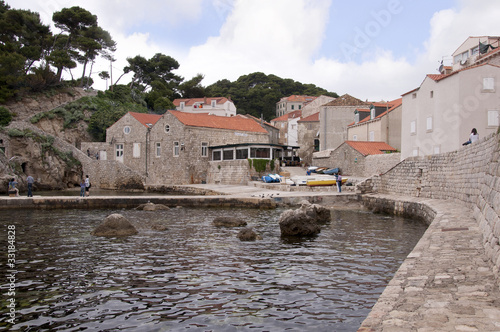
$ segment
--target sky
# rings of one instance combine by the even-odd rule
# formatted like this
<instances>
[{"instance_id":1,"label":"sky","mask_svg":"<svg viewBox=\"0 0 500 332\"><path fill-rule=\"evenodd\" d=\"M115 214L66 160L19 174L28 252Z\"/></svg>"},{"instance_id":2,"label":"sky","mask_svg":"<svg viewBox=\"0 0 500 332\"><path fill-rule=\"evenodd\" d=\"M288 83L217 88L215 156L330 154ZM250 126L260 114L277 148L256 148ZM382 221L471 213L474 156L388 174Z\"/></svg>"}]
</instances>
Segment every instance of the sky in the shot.
<instances>
[{"instance_id":1,"label":"sky","mask_svg":"<svg viewBox=\"0 0 500 332\"><path fill-rule=\"evenodd\" d=\"M111 65L109 61L97 60L93 67L94 89L105 90L108 83L96 76L99 71L112 72L114 82L122 73L128 59L140 55L148 59L157 53L168 55L177 60L181 66L174 73L188 80L200 73L204 75L202 85L206 86L223 79L234 81L242 75L260 72L315 85L340 95L347 94L363 100L375 101L392 100L419 86L427 74L436 74L441 62L451 65L451 54L470 36L500 36L500 3L495 0L284 0L72 0L5 0L13 9L27 9L39 13L43 23L51 25L54 34L60 32L52 24L52 14L64 8L79 6L97 16L99 26L110 33L117 44L116 61ZM129 83L132 75L128 74L120 79L119 84ZM80 78L82 70L73 69L73 75Z\"/></svg>"}]
</instances>

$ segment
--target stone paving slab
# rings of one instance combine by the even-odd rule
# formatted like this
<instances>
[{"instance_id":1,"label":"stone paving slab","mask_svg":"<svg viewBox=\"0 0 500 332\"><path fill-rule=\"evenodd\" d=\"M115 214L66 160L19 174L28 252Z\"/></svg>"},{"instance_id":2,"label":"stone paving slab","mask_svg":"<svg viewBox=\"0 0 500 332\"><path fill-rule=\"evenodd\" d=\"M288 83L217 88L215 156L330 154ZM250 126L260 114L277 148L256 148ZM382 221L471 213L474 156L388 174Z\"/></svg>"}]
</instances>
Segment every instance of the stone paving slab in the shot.
<instances>
[{"instance_id":1,"label":"stone paving slab","mask_svg":"<svg viewBox=\"0 0 500 332\"><path fill-rule=\"evenodd\" d=\"M483 242L479 227L472 215L472 211L461 204L453 201L412 198L403 198L399 196L375 195L396 201L415 201L429 206L436 212L436 216L419 242L400 267L359 329L359 332L377 331L390 332L395 331L399 332L410 331L424 332L447 331L500 331L500 291L490 263L484 253Z\"/></svg>"}]
</instances>

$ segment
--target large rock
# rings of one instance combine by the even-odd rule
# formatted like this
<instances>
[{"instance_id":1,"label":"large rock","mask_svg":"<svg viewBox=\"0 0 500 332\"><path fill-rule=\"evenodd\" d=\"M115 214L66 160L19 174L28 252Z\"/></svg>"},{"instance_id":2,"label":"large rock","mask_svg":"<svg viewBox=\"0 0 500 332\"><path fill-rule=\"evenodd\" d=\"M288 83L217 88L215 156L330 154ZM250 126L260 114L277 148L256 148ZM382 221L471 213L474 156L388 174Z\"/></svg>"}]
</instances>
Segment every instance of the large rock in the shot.
<instances>
[{"instance_id":1,"label":"large rock","mask_svg":"<svg viewBox=\"0 0 500 332\"><path fill-rule=\"evenodd\" d=\"M322 206L317 204L313 204L307 201L303 201L300 209L304 211L309 216L314 219L317 223L327 223L331 221L331 211L328 209Z\"/></svg>"},{"instance_id":2,"label":"large rock","mask_svg":"<svg viewBox=\"0 0 500 332\"><path fill-rule=\"evenodd\" d=\"M282 213L280 217L279 224L282 236L312 236L318 234L320 231L320 227L314 218L308 215L305 210L298 209L296 210L287 210Z\"/></svg>"},{"instance_id":3,"label":"large rock","mask_svg":"<svg viewBox=\"0 0 500 332\"><path fill-rule=\"evenodd\" d=\"M213 224L218 227L239 227L246 226L247 222L237 219L230 217L218 217L213 220Z\"/></svg>"},{"instance_id":4,"label":"large rock","mask_svg":"<svg viewBox=\"0 0 500 332\"><path fill-rule=\"evenodd\" d=\"M262 240L262 237L257 233L250 227L246 227L242 229L241 229L238 234L237 237L242 241L249 241Z\"/></svg>"},{"instance_id":5,"label":"large rock","mask_svg":"<svg viewBox=\"0 0 500 332\"><path fill-rule=\"evenodd\" d=\"M279 222L282 236L312 236L317 234L321 231L320 224L325 223L331 221L331 214L329 209L316 204L312 204L307 201L303 201L301 207L296 210L288 210L282 213Z\"/></svg>"},{"instance_id":6,"label":"large rock","mask_svg":"<svg viewBox=\"0 0 500 332\"><path fill-rule=\"evenodd\" d=\"M91 232L91 235L97 236L110 237L118 237L134 235L138 233L135 227L131 224L129 220L120 214L112 214L104 219L104 221Z\"/></svg>"}]
</instances>

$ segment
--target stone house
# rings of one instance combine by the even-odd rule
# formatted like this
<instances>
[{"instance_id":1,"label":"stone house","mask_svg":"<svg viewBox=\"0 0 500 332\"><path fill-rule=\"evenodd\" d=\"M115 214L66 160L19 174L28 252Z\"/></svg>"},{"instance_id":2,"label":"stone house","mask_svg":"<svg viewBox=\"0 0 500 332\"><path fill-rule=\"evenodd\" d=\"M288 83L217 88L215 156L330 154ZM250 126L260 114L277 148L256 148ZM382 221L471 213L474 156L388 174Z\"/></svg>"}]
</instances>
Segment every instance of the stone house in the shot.
<instances>
[{"instance_id":1,"label":"stone house","mask_svg":"<svg viewBox=\"0 0 500 332\"><path fill-rule=\"evenodd\" d=\"M353 141L382 141L399 150L401 149L401 127L402 105L402 97L396 100L384 103L373 103L369 109L357 109L355 112L355 121L347 127L347 132L348 140Z\"/></svg>"},{"instance_id":2,"label":"stone house","mask_svg":"<svg viewBox=\"0 0 500 332\"><path fill-rule=\"evenodd\" d=\"M298 122L298 142L299 150L298 152L299 156L305 165L311 165L312 161L313 153L319 151L319 131L320 127L319 116L319 111L313 114L306 117L301 118Z\"/></svg>"},{"instance_id":3,"label":"stone house","mask_svg":"<svg viewBox=\"0 0 500 332\"><path fill-rule=\"evenodd\" d=\"M303 111L298 110L290 112L283 115L270 121L271 125L279 129L279 143L284 145L289 144L289 136L292 137L292 141L296 141L298 136L297 132L298 128L296 121L301 118L302 112ZM296 126L289 125L289 122L293 122Z\"/></svg>"},{"instance_id":4,"label":"stone house","mask_svg":"<svg viewBox=\"0 0 500 332\"><path fill-rule=\"evenodd\" d=\"M376 174L384 173L385 172L400 162L400 153L394 153L396 149L383 142L351 141L345 141L340 146L335 149L322 151L313 154L313 160L312 164L319 167L340 168L343 174L356 177L367 177Z\"/></svg>"},{"instance_id":5,"label":"stone house","mask_svg":"<svg viewBox=\"0 0 500 332\"><path fill-rule=\"evenodd\" d=\"M322 106L334 100L336 98L323 95L317 97L313 100L306 104L302 107L302 117L307 117L316 113L319 113Z\"/></svg>"},{"instance_id":6,"label":"stone house","mask_svg":"<svg viewBox=\"0 0 500 332\"><path fill-rule=\"evenodd\" d=\"M320 144L320 150L331 150L335 149L347 140L347 126L352 123L354 111L357 109L369 108L370 103L362 101L347 94L345 94L326 104L321 107L320 114L320 128L319 132Z\"/></svg>"},{"instance_id":7,"label":"stone house","mask_svg":"<svg viewBox=\"0 0 500 332\"><path fill-rule=\"evenodd\" d=\"M498 102L500 95L498 84L500 77L500 49L498 45L500 37L469 37L453 54L453 62L452 71L447 71L445 66L441 66L441 74L428 74L419 87L402 95L403 99L401 155L403 159L412 156L423 156L453 151L459 149L468 139L472 128L476 128L481 138L497 131L499 126L500 106Z\"/></svg>"},{"instance_id":8,"label":"stone house","mask_svg":"<svg viewBox=\"0 0 500 332\"><path fill-rule=\"evenodd\" d=\"M228 98L224 97L205 97L203 98L194 98L176 99L172 102L176 108L176 110L184 112L201 114L199 113L206 113L221 116L232 116L236 115L236 107L232 101Z\"/></svg>"},{"instance_id":9,"label":"stone house","mask_svg":"<svg viewBox=\"0 0 500 332\"><path fill-rule=\"evenodd\" d=\"M167 111L156 123L151 129L149 140L149 148L147 176L147 184L180 184L203 183L207 181L207 174L209 163L212 159L211 147L230 144L247 143L269 143L269 136L267 131L254 120L238 116L226 117L204 114L198 114L175 111Z\"/></svg>"},{"instance_id":10,"label":"stone house","mask_svg":"<svg viewBox=\"0 0 500 332\"><path fill-rule=\"evenodd\" d=\"M306 105L311 102L318 98L313 96L297 95L292 95L290 96L281 98L276 104L276 117L278 118L288 113L300 110Z\"/></svg>"}]
</instances>

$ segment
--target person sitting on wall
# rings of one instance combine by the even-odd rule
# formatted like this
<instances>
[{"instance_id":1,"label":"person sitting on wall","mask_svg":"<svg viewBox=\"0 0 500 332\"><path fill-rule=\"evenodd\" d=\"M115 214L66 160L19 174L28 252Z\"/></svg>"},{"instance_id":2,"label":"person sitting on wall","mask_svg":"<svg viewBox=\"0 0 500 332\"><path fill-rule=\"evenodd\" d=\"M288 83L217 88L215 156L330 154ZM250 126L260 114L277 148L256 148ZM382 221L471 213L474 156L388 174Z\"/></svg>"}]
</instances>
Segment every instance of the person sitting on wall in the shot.
<instances>
[{"instance_id":1,"label":"person sitting on wall","mask_svg":"<svg viewBox=\"0 0 500 332\"><path fill-rule=\"evenodd\" d=\"M479 140L479 136L475 127L471 131L471 133L468 141L462 144L463 146L471 144L477 142Z\"/></svg>"},{"instance_id":2,"label":"person sitting on wall","mask_svg":"<svg viewBox=\"0 0 500 332\"><path fill-rule=\"evenodd\" d=\"M16 196L19 196L19 190L20 189L16 188L17 182L16 183L15 178L12 178L8 185L8 190L9 194L15 192Z\"/></svg>"}]
</instances>

